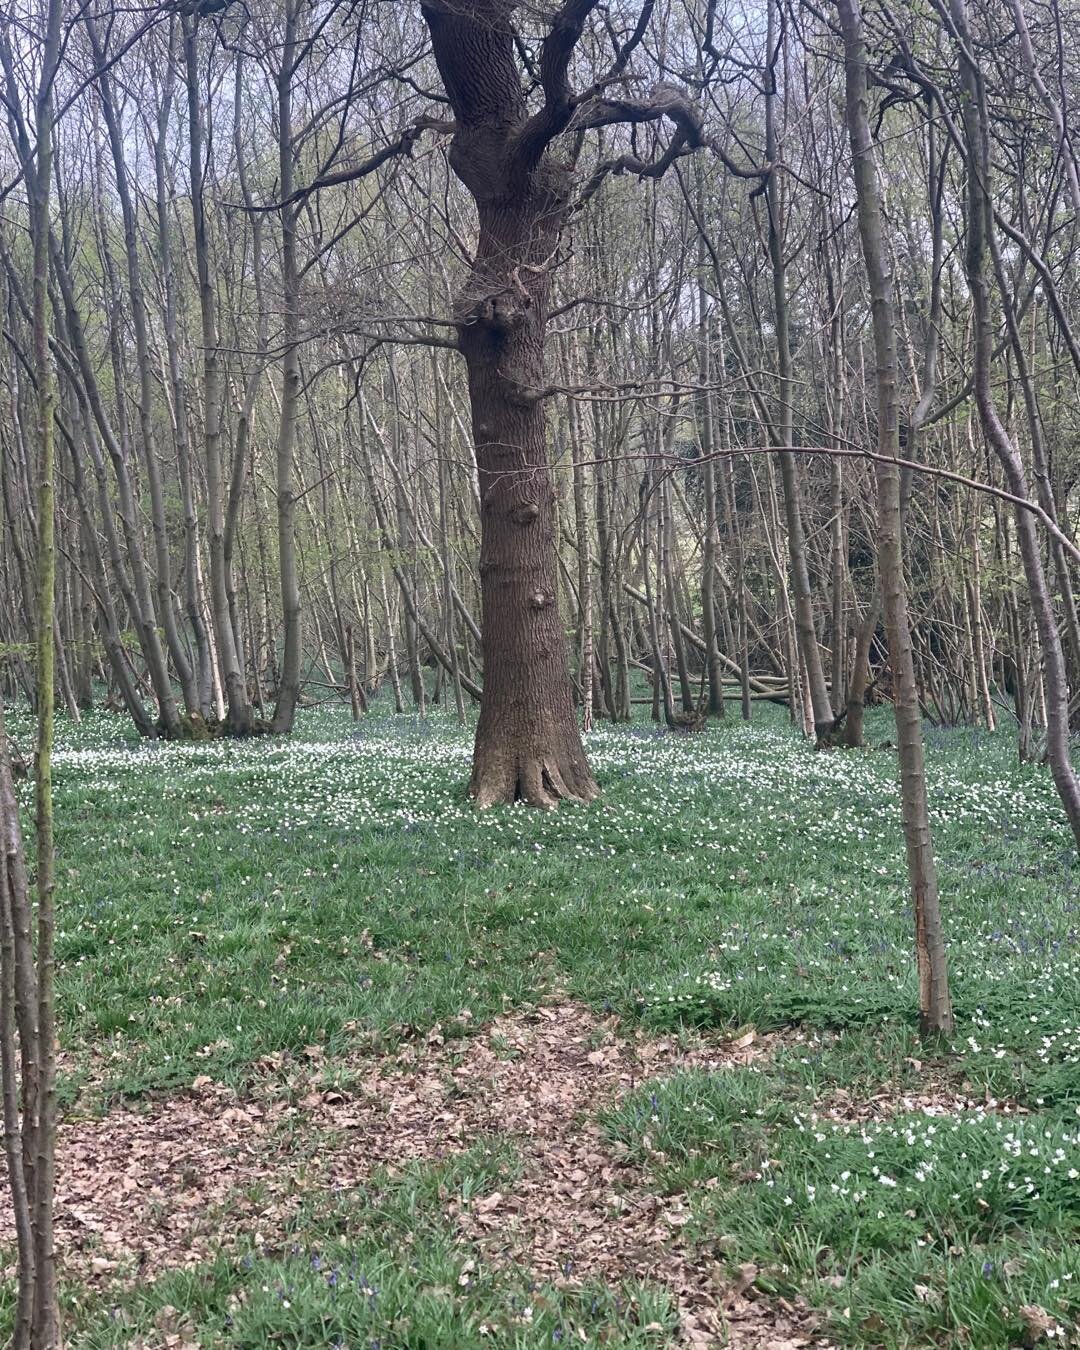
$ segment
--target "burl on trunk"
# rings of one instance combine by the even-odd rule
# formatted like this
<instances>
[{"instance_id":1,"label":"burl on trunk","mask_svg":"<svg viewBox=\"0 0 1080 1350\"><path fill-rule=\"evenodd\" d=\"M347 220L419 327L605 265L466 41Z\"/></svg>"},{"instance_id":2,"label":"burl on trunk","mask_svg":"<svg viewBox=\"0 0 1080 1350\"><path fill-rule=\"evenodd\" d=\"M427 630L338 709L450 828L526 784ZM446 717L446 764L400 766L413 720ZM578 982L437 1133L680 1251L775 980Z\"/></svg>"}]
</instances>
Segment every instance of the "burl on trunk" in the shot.
<instances>
[{"instance_id":1,"label":"burl on trunk","mask_svg":"<svg viewBox=\"0 0 1080 1350\"><path fill-rule=\"evenodd\" d=\"M477 203L478 242L471 272L457 304L458 342L467 364L481 503L481 559L484 683L470 791L480 806L519 799L548 808L565 798L588 801L598 794L583 748L572 701L566 642L559 616L553 494L540 395L551 270L569 199L571 171L552 162L545 137L530 150L521 140L530 119L517 68L508 5L479 0L475 4L424 5L443 82L455 116L450 164Z\"/></svg>"}]
</instances>

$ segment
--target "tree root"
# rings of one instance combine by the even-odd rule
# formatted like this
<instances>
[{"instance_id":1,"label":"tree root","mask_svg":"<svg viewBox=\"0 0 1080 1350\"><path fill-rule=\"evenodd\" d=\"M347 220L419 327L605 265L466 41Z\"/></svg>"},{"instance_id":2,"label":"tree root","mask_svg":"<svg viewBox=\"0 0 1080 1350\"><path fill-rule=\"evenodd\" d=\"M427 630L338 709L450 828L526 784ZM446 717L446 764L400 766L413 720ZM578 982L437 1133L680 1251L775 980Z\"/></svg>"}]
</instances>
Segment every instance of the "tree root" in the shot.
<instances>
[{"instance_id":1,"label":"tree root","mask_svg":"<svg viewBox=\"0 0 1080 1350\"><path fill-rule=\"evenodd\" d=\"M519 800L539 809L553 810L563 801L587 804L599 797L599 789L584 761L560 765L554 758L529 757L518 761L487 767L475 766L469 791L477 807L483 809L499 804L510 804Z\"/></svg>"}]
</instances>

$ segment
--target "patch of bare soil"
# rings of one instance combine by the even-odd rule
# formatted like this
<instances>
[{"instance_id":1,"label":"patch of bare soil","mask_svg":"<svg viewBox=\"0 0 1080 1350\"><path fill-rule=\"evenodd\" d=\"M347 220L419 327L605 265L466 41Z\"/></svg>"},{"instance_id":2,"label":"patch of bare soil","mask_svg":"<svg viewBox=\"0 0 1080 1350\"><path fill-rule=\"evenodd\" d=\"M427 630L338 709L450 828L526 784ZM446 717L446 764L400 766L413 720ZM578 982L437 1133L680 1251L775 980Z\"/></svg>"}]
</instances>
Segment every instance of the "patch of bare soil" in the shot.
<instances>
[{"instance_id":1,"label":"patch of bare soil","mask_svg":"<svg viewBox=\"0 0 1080 1350\"><path fill-rule=\"evenodd\" d=\"M715 1257L694 1252L681 1236L688 1214L684 1197L657 1195L641 1172L616 1155L594 1120L596 1112L646 1080L693 1067L715 1069L751 1063L770 1051L767 1037L682 1047L675 1039L626 1039L579 1004L565 1003L506 1014L469 1039L445 1042L439 1029L391 1059L358 1061L349 1093L317 1089L308 1067L306 1092L283 1097L279 1080L269 1079L254 1100L242 1100L203 1078L187 1094L142 1111L114 1110L106 1118L63 1125L59 1144L58 1246L69 1274L104 1283L123 1277L151 1278L165 1269L194 1264L243 1239L276 1243L293 1198L321 1187L354 1187L381 1165L393 1169L411 1160L439 1160L495 1134L511 1138L523 1159L520 1178L466 1206L450 1204L446 1215L481 1260L531 1269L539 1280L568 1284L595 1278L614 1285L635 1278L669 1288L678 1304L681 1344L789 1349L817 1344L808 1308L756 1294L754 1267L733 1271ZM332 1135L332 1149L310 1148L313 1130ZM10 1240L10 1214L0 1214L0 1243Z\"/></svg>"}]
</instances>

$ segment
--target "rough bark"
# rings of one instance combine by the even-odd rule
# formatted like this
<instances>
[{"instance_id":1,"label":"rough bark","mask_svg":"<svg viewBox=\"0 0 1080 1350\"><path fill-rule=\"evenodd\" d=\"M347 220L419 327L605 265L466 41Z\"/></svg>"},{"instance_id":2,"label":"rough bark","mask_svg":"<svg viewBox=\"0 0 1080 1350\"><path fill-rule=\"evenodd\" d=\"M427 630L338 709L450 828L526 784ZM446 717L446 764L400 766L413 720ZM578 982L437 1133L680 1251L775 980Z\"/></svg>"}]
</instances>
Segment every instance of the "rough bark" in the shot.
<instances>
[{"instance_id":1,"label":"rough bark","mask_svg":"<svg viewBox=\"0 0 1080 1350\"><path fill-rule=\"evenodd\" d=\"M294 156L292 121L292 83L295 72L299 5L293 0L287 0L284 9L284 37L277 80L279 172L279 188L281 200L283 311L283 346L281 404L276 467L279 567L283 622L283 660L272 726L274 733L286 733L292 730L300 692L301 672L301 603L296 548L296 510L295 447L301 376L299 348L299 277L297 255L297 205L293 202Z\"/></svg>"},{"instance_id":2,"label":"rough bark","mask_svg":"<svg viewBox=\"0 0 1080 1350\"><path fill-rule=\"evenodd\" d=\"M817 636L804 523L802 472L796 458L788 448L794 444L794 411L796 392L794 384L784 238L783 204L778 173L771 169L766 182L765 198L768 215L768 248L771 268L779 382L779 407L776 423L791 581L795 635L806 676L814 733L820 744L833 731L835 720ZM784 38L777 33L777 4L770 4L768 47L774 63L766 74L768 93L766 100L766 159L774 165L779 157L776 118L777 87L774 68Z\"/></svg>"},{"instance_id":3,"label":"rough bark","mask_svg":"<svg viewBox=\"0 0 1080 1350\"><path fill-rule=\"evenodd\" d=\"M225 551L225 510L222 463L222 428L224 385L221 354L219 348L213 283L210 269L209 240L204 197L203 123L200 102L200 69L198 55L198 18L185 13L183 20L183 40L188 96L189 132L189 166L203 364L203 424L210 575L210 603L217 658L228 705L225 729L232 735L248 735L256 728L239 655L239 644L229 607L229 573Z\"/></svg>"},{"instance_id":4,"label":"rough bark","mask_svg":"<svg viewBox=\"0 0 1080 1350\"><path fill-rule=\"evenodd\" d=\"M519 799L547 808L564 799L590 801L598 792L586 759L574 711L566 642L559 615L553 491L547 460L543 403L544 347L551 269L569 202L571 174L545 153L552 135L569 121L569 108L563 109L565 72L555 43L545 46L545 73L551 82L547 113L562 125L542 125L529 118L516 60L509 5L479 0L469 4L424 4L441 77L456 118L450 164L477 204L478 236L471 272L457 304L458 343L466 360L481 503L481 577L484 683L469 792L480 806ZM563 7L567 61L590 4Z\"/></svg>"}]
</instances>

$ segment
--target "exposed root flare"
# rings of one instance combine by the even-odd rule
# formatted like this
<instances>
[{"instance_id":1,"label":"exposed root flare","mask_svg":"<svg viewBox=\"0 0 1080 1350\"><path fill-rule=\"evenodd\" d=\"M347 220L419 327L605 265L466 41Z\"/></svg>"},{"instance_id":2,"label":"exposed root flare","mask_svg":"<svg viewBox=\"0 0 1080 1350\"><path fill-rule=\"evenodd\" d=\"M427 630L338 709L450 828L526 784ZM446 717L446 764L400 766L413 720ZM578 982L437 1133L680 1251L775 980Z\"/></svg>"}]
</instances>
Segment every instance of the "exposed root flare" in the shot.
<instances>
[{"instance_id":1,"label":"exposed root flare","mask_svg":"<svg viewBox=\"0 0 1080 1350\"><path fill-rule=\"evenodd\" d=\"M510 804L518 800L542 810L553 810L562 800L586 805L601 794L584 761L560 765L555 759L530 757L513 764L489 768L475 767L469 793L478 808L485 809L496 804Z\"/></svg>"},{"instance_id":2,"label":"exposed root flare","mask_svg":"<svg viewBox=\"0 0 1080 1350\"><path fill-rule=\"evenodd\" d=\"M229 720L206 719L199 713L183 714L175 727L170 727L160 720L153 727L154 739L182 742L199 742L221 739L242 739L275 734L270 721L254 716L249 720L236 725Z\"/></svg>"}]
</instances>

